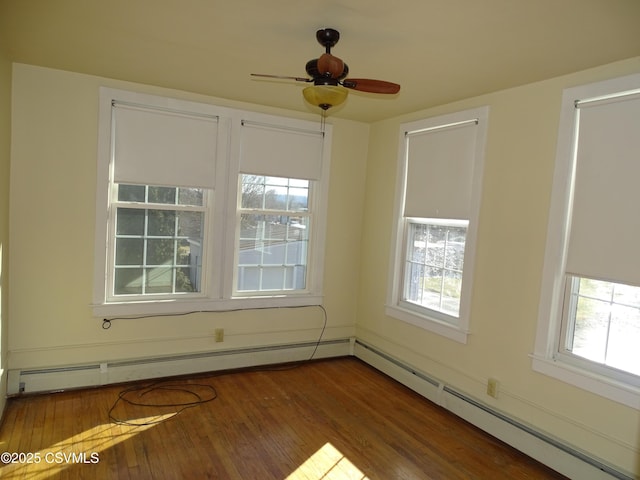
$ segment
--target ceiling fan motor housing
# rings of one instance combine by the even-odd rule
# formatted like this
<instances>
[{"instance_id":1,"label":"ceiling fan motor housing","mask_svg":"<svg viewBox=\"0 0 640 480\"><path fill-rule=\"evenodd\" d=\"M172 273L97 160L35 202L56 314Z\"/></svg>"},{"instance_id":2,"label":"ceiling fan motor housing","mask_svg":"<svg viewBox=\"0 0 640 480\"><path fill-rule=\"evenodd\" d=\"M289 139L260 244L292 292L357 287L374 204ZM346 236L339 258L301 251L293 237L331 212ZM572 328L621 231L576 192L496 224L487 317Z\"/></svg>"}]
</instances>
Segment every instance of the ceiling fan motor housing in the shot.
<instances>
[{"instance_id":1,"label":"ceiling fan motor housing","mask_svg":"<svg viewBox=\"0 0 640 480\"><path fill-rule=\"evenodd\" d=\"M331 28L326 28L316 31L316 37L317 41L326 48L326 52L330 54L329 50L338 42L340 37L340 33L336 30Z\"/></svg>"},{"instance_id":2,"label":"ceiling fan motor housing","mask_svg":"<svg viewBox=\"0 0 640 480\"><path fill-rule=\"evenodd\" d=\"M318 59L313 59L308 61L305 68L307 73L313 80L314 84L319 85L338 85L340 80L344 79L348 75L349 71L347 64L344 64L344 68L342 72L339 76L332 76L330 72L320 72L318 68Z\"/></svg>"}]
</instances>

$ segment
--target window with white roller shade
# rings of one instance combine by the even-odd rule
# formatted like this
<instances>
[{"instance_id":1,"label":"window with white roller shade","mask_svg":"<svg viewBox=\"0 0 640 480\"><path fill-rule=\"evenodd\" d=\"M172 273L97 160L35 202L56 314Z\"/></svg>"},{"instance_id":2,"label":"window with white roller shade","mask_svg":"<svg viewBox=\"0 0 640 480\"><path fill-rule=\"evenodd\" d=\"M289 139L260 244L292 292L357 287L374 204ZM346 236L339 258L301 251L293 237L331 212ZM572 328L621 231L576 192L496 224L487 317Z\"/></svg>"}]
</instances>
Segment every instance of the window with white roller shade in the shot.
<instances>
[{"instance_id":1,"label":"window with white roller shade","mask_svg":"<svg viewBox=\"0 0 640 480\"><path fill-rule=\"evenodd\" d=\"M640 73L567 89L563 92L559 133L542 283L537 335L533 360L533 369L635 408L640 408L640 351L637 347L640 342L640 222L639 210L640 200Z\"/></svg>"},{"instance_id":2,"label":"window with white roller shade","mask_svg":"<svg viewBox=\"0 0 640 480\"><path fill-rule=\"evenodd\" d=\"M640 238L640 94L613 97L606 100L577 102L576 107L576 129L577 141L575 157L575 167L574 190L567 262L567 273L640 286L640 256L638 252Z\"/></svg>"},{"instance_id":3,"label":"window with white roller shade","mask_svg":"<svg viewBox=\"0 0 640 480\"><path fill-rule=\"evenodd\" d=\"M396 189L396 228L392 253L392 270L388 287L387 314L460 342L466 342L474 268L485 142L489 108L483 107L404 124L400 128L400 150L398 160L398 181Z\"/></svg>"}]
</instances>

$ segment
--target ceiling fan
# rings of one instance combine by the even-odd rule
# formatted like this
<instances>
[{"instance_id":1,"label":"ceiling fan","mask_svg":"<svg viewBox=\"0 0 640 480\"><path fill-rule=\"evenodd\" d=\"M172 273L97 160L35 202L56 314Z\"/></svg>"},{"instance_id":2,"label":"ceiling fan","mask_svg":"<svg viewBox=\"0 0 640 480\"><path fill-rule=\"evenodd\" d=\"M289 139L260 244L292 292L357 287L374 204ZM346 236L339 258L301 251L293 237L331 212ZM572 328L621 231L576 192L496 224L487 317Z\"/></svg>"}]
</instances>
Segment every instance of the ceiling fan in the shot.
<instances>
[{"instance_id":1,"label":"ceiling fan","mask_svg":"<svg viewBox=\"0 0 640 480\"><path fill-rule=\"evenodd\" d=\"M341 59L331 54L331 48L337 44L341 34L336 30L331 28L326 28L316 31L316 40L325 47L325 53L318 58L308 61L305 68L309 77L297 77L263 74L251 74L251 76L284 79L291 79L296 81L313 83L313 87L304 88L303 95L308 102L325 110L344 102L348 93L348 89L365 92L380 94L395 94L399 92L400 85L386 81L360 78L348 78L349 68Z\"/></svg>"}]
</instances>

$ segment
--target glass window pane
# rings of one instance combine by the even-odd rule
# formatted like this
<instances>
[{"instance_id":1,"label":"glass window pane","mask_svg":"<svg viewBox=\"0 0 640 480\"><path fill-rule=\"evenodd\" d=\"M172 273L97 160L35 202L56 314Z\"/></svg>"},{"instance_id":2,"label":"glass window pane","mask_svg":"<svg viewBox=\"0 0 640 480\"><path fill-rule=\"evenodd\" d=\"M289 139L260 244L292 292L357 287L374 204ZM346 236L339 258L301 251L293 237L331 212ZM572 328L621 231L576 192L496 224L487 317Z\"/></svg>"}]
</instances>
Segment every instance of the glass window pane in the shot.
<instances>
[{"instance_id":1,"label":"glass window pane","mask_svg":"<svg viewBox=\"0 0 640 480\"><path fill-rule=\"evenodd\" d=\"M284 284L285 270L287 270L283 267L271 267L269 268L264 268L262 271L262 281L261 290L283 290L285 286Z\"/></svg>"},{"instance_id":2,"label":"glass window pane","mask_svg":"<svg viewBox=\"0 0 640 480\"><path fill-rule=\"evenodd\" d=\"M309 180L297 179L292 179L294 178L290 179L289 180L289 185L292 187L308 188L309 184Z\"/></svg>"},{"instance_id":3,"label":"glass window pane","mask_svg":"<svg viewBox=\"0 0 640 480\"><path fill-rule=\"evenodd\" d=\"M154 267L145 269L145 292L149 294L172 293L173 275L173 268L169 267Z\"/></svg>"},{"instance_id":4,"label":"glass window pane","mask_svg":"<svg viewBox=\"0 0 640 480\"><path fill-rule=\"evenodd\" d=\"M445 268L450 269L461 272L463 270L464 256L464 250L465 246L464 242L456 242L448 241L447 246L445 252Z\"/></svg>"},{"instance_id":5,"label":"glass window pane","mask_svg":"<svg viewBox=\"0 0 640 480\"><path fill-rule=\"evenodd\" d=\"M307 257L307 242L304 238L299 241L294 241L287 243L287 249L285 263L288 265L305 265Z\"/></svg>"},{"instance_id":6,"label":"glass window pane","mask_svg":"<svg viewBox=\"0 0 640 480\"><path fill-rule=\"evenodd\" d=\"M631 306L640 307L640 287L633 286L621 284L614 284L614 301L617 303Z\"/></svg>"},{"instance_id":7,"label":"glass window pane","mask_svg":"<svg viewBox=\"0 0 640 480\"><path fill-rule=\"evenodd\" d=\"M176 187L171 187L149 186L148 189L148 203L171 204L176 204Z\"/></svg>"},{"instance_id":8,"label":"glass window pane","mask_svg":"<svg viewBox=\"0 0 640 480\"><path fill-rule=\"evenodd\" d=\"M285 186L289 185L289 181L291 181L287 178L277 177L271 177L267 176L266 178L265 176L265 183L266 185L275 186Z\"/></svg>"},{"instance_id":9,"label":"glass window pane","mask_svg":"<svg viewBox=\"0 0 640 480\"><path fill-rule=\"evenodd\" d=\"M145 211L140 209L121 208L117 208L116 217L116 235L141 235L144 233Z\"/></svg>"},{"instance_id":10,"label":"glass window pane","mask_svg":"<svg viewBox=\"0 0 640 480\"><path fill-rule=\"evenodd\" d=\"M429 245L437 245L444 244L446 238L447 230L447 226L437 225L428 225L428 241Z\"/></svg>"},{"instance_id":11,"label":"glass window pane","mask_svg":"<svg viewBox=\"0 0 640 480\"><path fill-rule=\"evenodd\" d=\"M119 184L118 187L118 196L117 194L118 201L129 202L145 202L145 189L146 189L144 185L131 185Z\"/></svg>"},{"instance_id":12,"label":"glass window pane","mask_svg":"<svg viewBox=\"0 0 640 480\"><path fill-rule=\"evenodd\" d=\"M280 187L268 186L265 192L265 196L264 203L266 209L286 210L287 204L287 195L288 189L285 187Z\"/></svg>"},{"instance_id":13,"label":"glass window pane","mask_svg":"<svg viewBox=\"0 0 640 480\"><path fill-rule=\"evenodd\" d=\"M251 209L263 208L264 188L264 177L251 175L242 175L241 190L242 194L241 199L241 207L244 208L253 208Z\"/></svg>"},{"instance_id":14,"label":"glass window pane","mask_svg":"<svg viewBox=\"0 0 640 480\"><path fill-rule=\"evenodd\" d=\"M586 278L582 278L579 287L581 295L604 300L609 301L611 298L613 290L613 283Z\"/></svg>"},{"instance_id":15,"label":"glass window pane","mask_svg":"<svg viewBox=\"0 0 640 480\"><path fill-rule=\"evenodd\" d=\"M415 303L421 303L422 293L422 286L424 278L424 265L420 263L409 263L407 271L405 290L405 300Z\"/></svg>"},{"instance_id":16,"label":"glass window pane","mask_svg":"<svg viewBox=\"0 0 640 480\"><path fill-rule=\"evenodd\" d=\"M147 246L146 265L172 265L174 257L174 248L175 242L171 239L149 239L147 242Z\"/></svg>"},{"instance_id":17,"label":"glass window pane","mask_svg":"<svg viewBox=\"0 0 640 480\"><path fill-rule=\"evenodd\" d=\"M178 293L183 293L194 292L199 291L199 274L191 268L185 267L176 269L175 284L175 291Z\"/></svg>"},{"instance_id":18,"label":"glass window pane","mask_svg":"<svg viewBox=\"0 0 640 480\"><path fill-rule=\"evenodd\" d=\"M153 236L169 236L173 237L175 234L175 226L176 212L169 210L147 210L148 214L148 235Z\"/></svg>"},{"instance_id":19,"label":"glass window pane","mask_svg":"<svg viewBox=\"0 0 640 480\"><path fill-rule=\"evenodd\" d=\"M144 246L144 242L142 238L116 238L115 266L128 265L142 265Z\"/></svg>"},{"instance_id":20,"label":"glass window pane","mask_svg":"<svg viewBox=\"0 0 640 480\"><path fill-rule=\"evenodd\" d=\"M286 289L302 289L306 288L306 270L307 270L305 265L296 265L289 268L287 280L288 282L285 286Z\"/></svg>"},{"instance_id":21,"label":"glass window pane","mask_svg":"<svg viewBox=\"0 0 640 480\"><path fill-rule=\"evenodd\" d=\"M114 291L114 295L129 295L142 294L142 283L143 273L142 268L115 268Z\"/></svg>"},{"instance_id":22,"label":"glass window pane","mask_svg":"<svg viewBox=\"0 0 640 480\"><path fill-rule=\"evenodd\" d=\"M289 203L288 210L293 211L306 211L308 208L308 195L309 193L308 188L289 188Z\"/></svg>"},{"instance_id":23,"label":"glass window pane","mask_svg":"<svg viewBox=\"0 0 640 480\"><path fill-rule=\"evenodd\" d=\"M636 375L640 375L640 338L640 309L636 307L618 306L614 306L612 314L612 318L607 354L606 365L626 371Z\"/></svg>"},{"instance_id":24,"label":"glass window pane","mask_svg":"<svg viewBox=\"0 0 640 480\"><path fill-rule=\"evenodd\" d=\"M238 271L238 282L237 289L240 291L255 291L259 290L260 272L260 268L255 266L239 266Z\"/></svg>"},{"instance_id":25,"label":"glass window pane","mask_svg":"<svg viewBox=\"0 0 640 480\"><path fill-rule=\"evenodd\" d=\"M177 212L178 220L178 236L196 240L200 240L202 237L204 222L204 212Z\"/></svg>"},{"instance_id":26,"label":"glass window pane","mask_svg":"<svg viewBox=\"0 0 640 480\"><path fill-rule=\"evenodd\" d=\"M199 206L203 206L204 189L180 187L178 191L178 204L181 205Z\"/></svg>"},{"instance_id":27,"label":"glass window pane","mask_svg":"<svg viewBox=\"0 0 640 480\"><path fill-rule=\"evenodd\" d=\"M574 331L573 346L573 353L593 361L604 363L606 350L607 335L609 319L609 306L607 302L597 300L584 297L580 297L578 301Z\"/></svg>"},{"instance_id":28,"label":"glass window pane","mask_svg":"<svg viewBox=\"0 0 640 480\"><path fill-rule=\"evenodd\" d=\"M190 265L191 249L191 244L187 239L183 239L177 242L177 246L176 265Z\"/></svg>"},{"instance_id":29,"label":"glass window pane","mask_svg":"<svg viewBox=\"0 0 640 480\"><path fill-rule=\"evenodd\" d=\"M456 316L459 314L461 290L462 278L461 272L445 271L445 275L443 280L442 309L445 313Z\"/></svg>"}]
</instances>

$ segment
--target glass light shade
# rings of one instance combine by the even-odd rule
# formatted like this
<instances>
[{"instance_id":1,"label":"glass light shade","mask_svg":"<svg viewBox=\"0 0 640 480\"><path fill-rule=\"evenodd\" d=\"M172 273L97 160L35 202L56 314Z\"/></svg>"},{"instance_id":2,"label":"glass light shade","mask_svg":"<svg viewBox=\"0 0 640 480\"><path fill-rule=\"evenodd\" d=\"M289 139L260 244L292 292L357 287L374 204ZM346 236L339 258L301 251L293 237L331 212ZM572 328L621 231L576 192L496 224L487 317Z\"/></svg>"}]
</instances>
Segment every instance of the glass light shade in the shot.
<instances>
[{"instance_id":1,"label":"glass light shade","mask_svg":"<svg viewBox=\"0 0 640 480\"><path fill-rule=\"evenodd\" d=\"M307 87L303 90L303 95L306 101L325 110L334 106L342 104L346 99L349 91L344 87L329 85L315 85Z\"/></svg>"}]
</instances>

